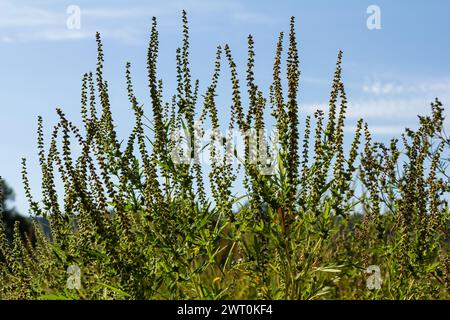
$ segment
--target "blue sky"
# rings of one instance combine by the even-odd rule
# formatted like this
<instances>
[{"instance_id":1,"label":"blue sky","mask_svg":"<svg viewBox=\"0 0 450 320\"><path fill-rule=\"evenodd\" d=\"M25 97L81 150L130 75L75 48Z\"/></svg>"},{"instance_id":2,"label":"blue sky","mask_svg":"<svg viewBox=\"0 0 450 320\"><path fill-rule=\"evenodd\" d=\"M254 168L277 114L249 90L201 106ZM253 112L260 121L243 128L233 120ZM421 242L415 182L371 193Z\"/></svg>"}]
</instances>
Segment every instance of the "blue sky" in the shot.
<instances>
[{"instance_id":1,"label":"blue sky","mask_svg":"<svg viewBox=\"0 0 450 320\"><path fill-rule=\"evenodd\" d=\"M164 79L166 92L173 92L175 76L175 51L181 42L181 10L186 9L189 17L191 37L191 63L193 76L200 79L202 89L207 85L212 73L216 46L228 43L232 49L242 80L246 61L246 40L249 33L254 36L256 55L256 76L258 84L267 93L270 82L276 40L280 31L288 32L290 16L295 16L302 71L299 95L302 115L311 113L317 108L326 108L338 49L344 50L343 75L349 101L347 125L350 131L359 117L363 117L369 124L377 140L386 140L401 133L404 127L415 127L418 114L429 112L429 103L438 96L446 105L450 105L450 1L402 1L355 0L337 1L240 1L236 0L132 1L59 1L41 0L25 1L0 0L0 136L1 160L0 173L16 191L16 207L25 214L28 206L25 199L20 176L20 157L27 157L32 188L35 194L39 194L39 170L36 153L36 121L38 114L43 116L47 131L56 122L55 107L61 107L75 123L79 121L79 109L81 78L84 73L95 69L96 57L95 31L101 31L105 53L105 75L110 85L112 106L119 132L125 137L132 125L132 113L127 102L124 68L126 61L132 62L133 77L137 94L141 102L148 106L148 98L145 63L151 16L157 16L160 34L159 77ZM366 22L369 15L366 11L369 5L377 5L381 11L381 29L368 30ZM69 16L66 11L69 5L77 5L81 11L81 29L68 29L66 23ZM228 87L224 84L221 102L223 116L229 106Z\"/></svg>"}]
</instances>

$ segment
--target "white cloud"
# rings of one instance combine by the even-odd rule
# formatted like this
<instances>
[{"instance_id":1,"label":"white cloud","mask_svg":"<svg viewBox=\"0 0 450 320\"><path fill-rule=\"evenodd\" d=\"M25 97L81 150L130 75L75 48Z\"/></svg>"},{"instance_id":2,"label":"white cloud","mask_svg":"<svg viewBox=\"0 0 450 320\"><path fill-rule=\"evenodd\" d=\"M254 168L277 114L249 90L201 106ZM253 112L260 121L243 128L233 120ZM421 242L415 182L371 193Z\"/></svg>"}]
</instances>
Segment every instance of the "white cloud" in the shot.
<instances>
[{"instance_id":1,"label":"white cloud","mask_svg":"<svg viewBox=\"0 0 450 320\"><path fill-rule=\"evenodd\" d=\"M140 17L147 17L156 16L162 13L159 9L141 8L82 8L82 16L85 17L97 19L126 19Z\"/></svg>"},{"instance_id":2,"label":"white cloud","mask_svg":"<svg viewBox=\"0 0 450 320\"><path fill-rule=\"evenodd\" d=\"M347 112L347 116L353 118L381 118L386 120L399 119L403 119L406 117L411 117L415 118L418 114L428 113L430 109L430 103L437 97L444 102L450 102L450 78L445 77L425 80L404 82L400 81L392 81L384 82L376 81L362 86L362 95L357 99L352 101L350 96ZM328 102L320 102L322 103L308 104L302 107L305 112L312 113L317 109L328 110Z\"/></svg>"},{"instance_id":3,"label":"white cloud","mask_svg":"<svg viewBox=\"0 0 450 320\"><path fill-rule=\"evenodd\" d=\"M414 99L404 99L400 98L384 99L377 99L357 100L348 104L346 115L350 118L362 118L366 119L371 118L375 118L392 120L406 119L404 117L415 118L417 114L421 114L428 113L431 100L427 100L422 98ZM318 109L326 111L328 110L328 103L308 104L300 107L305 113L313 113Z\"/></svg>"},{"instance_id":4,"label":"white cloud","mask_svg":"<svg viewBox=\"0 0 450 320\"><path fill-rule=\"evenodd\" d=\"M13 39L7 36L1 36L0 39L0 43L9 43L13 42Z\"/></svg>"},{"instance_id":5,"label":"white cloud","mask_svg":"<svg viewBox=\"0 0 450 320\"><path fill-rule=\"evenodd\" d=\"M0 43L6 43L13 42L78 40L87 38L100 28L104 37L115 37L120 40L133 41L138 30L133 30L142 27L134 22L138 19L149 19L153 16L158 16L165 26L172 26L175 19L179 22L181 9L186 9L189 13L208 14L212 17L218 15L225 17L238 22L246 22L258 24L270 22L271 18L257 12L249 13L241 2L235 0L229 1L219 1L197 0L156 1L149 4L140 4L133 7L114 6L94 7L88 2L79 1L79 6L81 10L81 30L67 30L66 20L69 16L63 7L49 7L46 2L29 2L32 4L26 4L10 0L0 0ZM127 21L117 22L118 19Z\"/></svg>"},{"instance_id":6,"label":"white cloud","mask_svg":"<svg viewBox=\"0 0 450 320\"><path fill-rule=\"evenodd\" d=\"M26 5L21 5L11 1L0 1L0 27L5 28L20 27L33 27L55 25L60 20L64 23L64 11L60 14L54 12L39 8Z\"/></svg>"},{"instance_id":7,"label":"white cloud","mask_svg":"<svg viewBox=\"0 0 450 320\"><path fill-rule=\"evenodd\" d=\"M136 32L131 28L122 24L112 24L92 25L99 19L108 19L112 22L120 17L129 19L133 17L148 15L144 11L136 9L89 9L81 10L81 19L82 23L80 29L69 29L66 23L69 15L65 10L45 9L28 5L24 5L9 1L2 1L0 4L0 43L24 42L37 41L64 41L88 39L93 39L96 31L101 31L103 37L109 37L114 38L128 42L134 42Z\"/></svg>"},{"instance_id":8,"label":"white cloud","mask_svg":"<svg viewBox=\"0 0 450 320\"><path fill-rule=\"evenodd\" d=\"M374 134L385 135L398 135L402 133L406 127L412 128L416 128L418 122L417 115L426 115L430 113L430 104L431 100L421 99L397 99L381 99L359 100L353 102L349 102L346 114L346 125L344 130L347 132L355 132L355 124L357 120L361 118L369 124L370 132ZM328 112L328 103L319 103L317 104L300 105L300 110L305 113L312 114L318 109L323 110L327 116Z\"/></svg>"},{"instance_id":9,"label":"white cloud","mask_svg":"<svg viewBox=\"0 0 450 320\"><path fill-rule=\"evenodd\" d=\"M386 82L376 81L369 83L364 84L362 88L363 92L365 93L377 95L405 94L420 94L433 92L437 92L450 91L450 78L446 78L442 79L438 79L425 81L407 82Z\"/></svg>"},{"instance_id":10,"label":"white cloud","mask_svg":"<svg viewBox=\"0 0 450 320\"><path fill-rule=\"evenodd\" d=\"M412 81L406 83L401 81L379 82L375 82L362 86L362 94L356 100L349 97L349 101L346 114L347 118L351 120L362 118L372 124L371 128L371 132L378 134L397 134L403 132L405 127L409 127L414 128L418 122L417 115L426 115L430 114L430 103L437 97L443 102L444 106L450 103L450 78L437 78L428 80ZM328 102L320 102L301 105L300 108L301 112L312 114L318 109L324 110L327 115L328 107ZM347 131L354 131L354 127L348 127Z\"/></svg>"},{"instance_id":11,"label":"white cloud","mask_svg":"<svg viewBox=\"0 0 450 320\"><path fill-rule=\"evenodd\" d=\"M370 125L369 123L369 131L373 134L381 135L398 136L403 133L404 133L406 127L408 127L409 126L398 125ZM348 133L355 133L356 131L356 126L345 126L344 131ZM416 128L417 124L415 124L411 126L410 125L409 128L414 129Z\"/></svg>"},{"instance_id":12,"label":"white cloud","mask_svg":"<svg viewBox=\"0 0 450 320\"><path fill-rule=\"evenodd\" d=\"M92 32L77 30L61 29L59 30L48 30L38 31L30 35L21 35L21 39L26 40L26 39L31 40L43 40L54 41L75 40L79 40L88 38L92 39L96 33Z\"/></svg>"}]
</instances>

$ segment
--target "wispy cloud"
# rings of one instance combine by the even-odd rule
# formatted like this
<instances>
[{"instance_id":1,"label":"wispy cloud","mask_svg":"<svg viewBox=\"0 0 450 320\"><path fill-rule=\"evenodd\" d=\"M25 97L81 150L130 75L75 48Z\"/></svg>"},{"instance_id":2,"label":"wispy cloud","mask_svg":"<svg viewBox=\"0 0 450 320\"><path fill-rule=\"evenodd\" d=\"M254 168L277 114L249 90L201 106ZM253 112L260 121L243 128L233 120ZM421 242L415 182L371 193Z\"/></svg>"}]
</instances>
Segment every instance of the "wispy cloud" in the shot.
<instances>
[{"instance_id":1,"label":"wispy cloud","mask_svg":"<svg viewBox=\"0 0 450 320\"><path fill-rule=\"evenodd\" d=\"M391 99L377 99L357 100L349 103L347 109L346 115L350 118L375 118L392 120L399 119L405 119L405 116L415 118L415 115L429 112L429 101L425 99L399 99L393 98ZM327 111L329 107L327 102L321 102L323 103L308 104L301 107L304 112L309 113L313 113L318 109Z\"/></svg>"},{"instance_id":2,"label":"wispy cloud","mask_svg":"<svg viewBox=\"0 0 450 320\"><path fill-rule=\"evenodd\" d=\"M59 29L61 30L48 30L38 31L30 35L21 34L19 38L24 40L22 41L31 40L41 40L54 41L75 40L79 40L93 37L95 33L87 31L77 30Z\"/></svg>"},{"instance_id":3,"label":"wispy cloud","mask_svg":"<svg viewBox=\"0 0 450 320\"><path fill-rule=\"evenodd\" d=\"M147 17L156 16L162 13L159 9L155 8L141 7L137 7L133 8L83 8L82 13L83 17L87 18L100 19L126 19L142 17Z\"/></svg>"},{"instance_id":4,"label":"wispy cloud","mask_svg":"<svg viewBox=\"0 0 450 320\"><path fill-rule=\"evenodd\" d=\"M64 12L60 14L44 9L27 5L19 4L17 2L7 1L0 1L0 27L5 28L41 27L59 24L58 21L64 23Z\"/></svg>"},{"instance_id":5,"label":"wispy cloud","mask_svg":"<svg viewBox=\"0 0 450 320\"><path fill-rule=\"evenodd\" d=\"M92 7L89 2L78 1L81 12L81 18L82 26L80 30L67 28L66 21L69 15L65 12L66 8L58 7L49 7L47 2L32 2L25 4L9 0L1 0L0 5L0 43L36 41L49 41L78 40L88 38L97 30L102 29L103 36L110 37L115 37L120 40L133 41L140 25L136 23L141 19L148 19L152 16L157 16L168 21L162 25L172 26L175 19L179 20L180 10L187 9L190 13L199 14L208 14L212 17L216 16L225 17L239 23L245 22L257 24L270 22L272 18L257 12L248 13L244 4L236 0L228 1L219 1L197 0L156 1L144 4L140 3L133 7L116 6L100 7Z\"/></svg>"},{"instance_id":6,"label":"wispy cloud","mask_svg":"<svg viewBox=\"0 0 450 320\"><path fill-rule=\"evenodd\" d=\"M372 124L371 129L372 133L389 135L403 132L405 126L415 127L417 124L417 115L425 115L430 113L430 103L437 97L445 103L450 103L450 78L437 78L428 80L412 81L406 83L401 81L379 82L375 82L368 84L364 84L361 89L361 93L356 100L349 99L346 116L352 120L362 118ZM327 102L319 102L306 104L301 106L301 110L305 113L313 113L318 109L327 111L329 107ZM354 131L354 127L349 126L345 129L349 131Z\"/></svg>"},{"instance_id":7,"label":"wispy cloud","mask_svg":"<svg viewBox=\"0 0 450 320\"><path fill-rule=\"evenodd\" d=\"M401 125L370 125L369 123L369 129L371 133L371 134L384 135L394 136L398 136L403 133L404 133L405 129L405 126ZM344 131L348 133L355 133L356 131L356 126L347 126L349 125L345 126ZM415 125L408 127L414 130L417 124L413 124Z\"/></svg>"},{"instance_id":8,"label":"wispy cloud","mask_svg":"<svg viewBox=\"0 0 450 320\"><path fill-rule=\"evenodd\" d=\"M364 93L367 93L377 95L405 94L420 94L432 92L437 92L450 91L450 78L441 79L415 82L411 83L406 82L386 82L376 81L369 83L364 84L362 88Z\"/></svg>"},{"instance_id":9,"label":"wispy cloud","mask_svg":"<svg viewBox=\"0 0 450 320\"><path fill-rule=\"evenodd\" d=\"M140 10L98 9L81 9L81 20L82 24L80 29L69 29L67 26L67 20L69 16L65 8L48 8L42 5L38 7L38 4L26 5L6 0L0 3L0 43L26 42L35 41L68 41L73 40L92 39L97 30L102 29L102 35L105 37L112 37L127 41L134 41L134 33L132 28L111 24L113 23L98 25L91 22L103 19L115 21L119 18L129 19L146 14Z\"/></svg>"},{"instance_id":10,"label":"wispy cloud","mask_svg":"<svg viewBox=\"0 0 450 320\"><path fill-rule=\"evenodd\" d=\"M360 100L349 102L346 113L348 126L344 127L346 132L355 132L355 127L351 125L361 118L369 123L370 130L373 134L386 135L396 135L402 133L406 127L415 128L417 125L417 115L425 115L430 113L430 100L423 99L419 98L415 99L398 99L394 98L390 99L380 99ZM327 112L329 107L327 103L319 103L315 104L300 105L302 112L310 114L314 113L317 109ZM450 101L450 96L445 100Z\"/></svg>"}]
</instances>

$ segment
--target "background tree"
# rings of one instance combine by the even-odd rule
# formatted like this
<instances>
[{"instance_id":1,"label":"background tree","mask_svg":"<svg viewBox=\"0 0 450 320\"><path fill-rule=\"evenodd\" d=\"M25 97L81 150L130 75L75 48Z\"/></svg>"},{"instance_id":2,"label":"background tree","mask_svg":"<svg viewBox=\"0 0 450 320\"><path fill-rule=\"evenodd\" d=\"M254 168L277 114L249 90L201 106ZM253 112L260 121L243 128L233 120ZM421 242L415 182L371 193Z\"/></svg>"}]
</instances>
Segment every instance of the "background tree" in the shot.
<instances>
[{"instance_id":1,"label":"background tree","mask_svg":"<svg viewBox=\"0 0 450 320\"><path fill-rule=\"evenodd\" d=\"M15 199L15 195L13 190L0 176L0 213L2 224L4 222L7 239L11 241L13 237L13 231L15 222L19 222L19 227L20 233L24 236L26 233L30 235L32 234L32 230L31 226L30 219L21 215L12 204Z\"/></svg>"}]
</instances>

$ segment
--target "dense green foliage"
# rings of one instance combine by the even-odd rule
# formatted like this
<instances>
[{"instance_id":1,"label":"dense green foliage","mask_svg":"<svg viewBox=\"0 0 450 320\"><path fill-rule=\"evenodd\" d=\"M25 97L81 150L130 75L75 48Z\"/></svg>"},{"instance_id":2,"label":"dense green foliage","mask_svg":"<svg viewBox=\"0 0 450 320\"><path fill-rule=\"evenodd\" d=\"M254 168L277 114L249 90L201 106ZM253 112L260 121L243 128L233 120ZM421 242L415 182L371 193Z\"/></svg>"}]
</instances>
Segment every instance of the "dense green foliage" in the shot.
<instances>
[{"instance_id":1,"label":"dense green foliage","mask_svg":"<svg viewBox=\"0 0 450 320\"><path fill-rule=\"evenodd\" d=\"M276 50L270 94L267 99L255 82L253 38L248 36L248 62L245 99L230 46L219 47L211 82L202 96L199 92L199 81L192 81L189 65L189 40L187 18L183 11L183 43L176 56L178 81L177 91L170 102L163 102L163 82L157 78L158 32L153 18L147 61L151 110L140 103L134 94L129 63L125 68L129 101L135 114L134 128L127 140L120 142L111 113L107 81L103 77L103 53L101 39L97 34L98 58L96 73L86 73L82 80L81 112L83 127L78 128L58 109L59 121L53 128L48 147L44 142L42 118L38 123L38 151L42 173L42 201L35 201L30 190L25 159L23 163L23 180L32 213L50 221L52 235L45 237L39 225L35 224L35 242L22 240L16 224L16 237L9 242L0 229L0 299L270 299L449 299L449 212L446 199L450 187L446 169L450 141L444 134L442 103L433 101L431 116L419 118L420 126L416 131L406 130L401 143L394 139L387 145L373 141L367 123L359 120L348 152L344 147L344 125L347 102L341 75L342 52L339 52L327 114L319 109L313 117L307 116L301 131L297 94L300 78L299 57L292 17L288 39L285 81L282 77L284 34L280 34ZM247 134L243 155L236 151L231 137L212 134L208 147L212 167L208 178L197 154L176 147L178 142L203 148L193 136L183 139L179 132L205 134L205 124L210 122L213 132L221 130L216 102L218 80L224 64L228 66L232 88L232 102L229 130L262 132L266 126L264 114L268 104L278 133L278 141L269 141L266 136L256 135L256 149ZM372 265L380 266L382 283L379 289L367 289L367 268ZM68 268L74 265L81 269L81 288L67 288ZM246 194L233 195L233 186L242 183ZM63 182L63 196L57 194L57 181ZM268 173L266 159L271 159L275 169ZM174 162L174 153L190 161ZM204 189L210 183L211 197ZM359 185L364 192L355 192Z\"/></svg>"}]
</instances>

